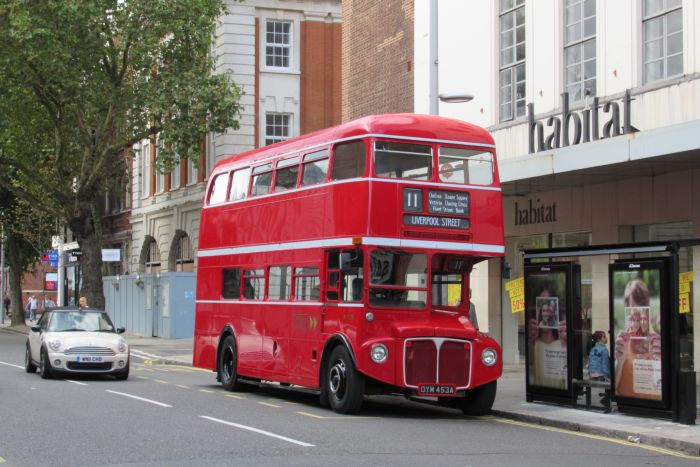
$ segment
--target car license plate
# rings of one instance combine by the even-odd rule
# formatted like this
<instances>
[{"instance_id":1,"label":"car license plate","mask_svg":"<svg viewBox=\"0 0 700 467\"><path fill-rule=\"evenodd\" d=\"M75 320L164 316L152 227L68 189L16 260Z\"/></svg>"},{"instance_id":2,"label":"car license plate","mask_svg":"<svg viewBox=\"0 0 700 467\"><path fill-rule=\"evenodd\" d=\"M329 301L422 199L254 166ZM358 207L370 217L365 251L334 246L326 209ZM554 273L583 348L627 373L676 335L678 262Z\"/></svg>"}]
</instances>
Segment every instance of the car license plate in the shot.
<instances>
[{"instance_id":1,"label":"car license plate","mask_svg":"<svg viewBox=\"0 0 700 467\"><path fill-rule=\"evenodd\" d=\"M103 361L103 357L99 356L77 356L75 360L79 363L100 363Z\"/></svg>"},{"instance_id":2,"label":"car license plate","mask_svg":"<svg viewBox=\"0 0 700 467\"><path fill-rule=\"evenodd\" d=\"M457 396L456 386L451 384L418 384L418 396L443 396L452 397Z\"/></svg>"}]
</instances>

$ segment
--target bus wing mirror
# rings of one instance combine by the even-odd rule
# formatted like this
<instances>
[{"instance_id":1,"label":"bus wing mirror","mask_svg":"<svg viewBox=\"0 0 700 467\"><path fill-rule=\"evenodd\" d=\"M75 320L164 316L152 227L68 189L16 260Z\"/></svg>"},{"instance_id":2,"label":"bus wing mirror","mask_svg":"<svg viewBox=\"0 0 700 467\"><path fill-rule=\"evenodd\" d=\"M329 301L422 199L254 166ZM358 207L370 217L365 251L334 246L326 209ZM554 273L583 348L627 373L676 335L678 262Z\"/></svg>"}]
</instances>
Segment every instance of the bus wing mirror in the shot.
<instances>
[{"instance_id":1,"label":"bus wing mirror","mask_svg":"<svg viewBox=\"0 0 700 467\"><path fill-rule=\"evenodd\" d=\"M351 266L352 258L352 254L350 253L340 253L339 256L339 261L341 272L346 273L350 272L352 268Z\"/></svg>"}]
</instances>

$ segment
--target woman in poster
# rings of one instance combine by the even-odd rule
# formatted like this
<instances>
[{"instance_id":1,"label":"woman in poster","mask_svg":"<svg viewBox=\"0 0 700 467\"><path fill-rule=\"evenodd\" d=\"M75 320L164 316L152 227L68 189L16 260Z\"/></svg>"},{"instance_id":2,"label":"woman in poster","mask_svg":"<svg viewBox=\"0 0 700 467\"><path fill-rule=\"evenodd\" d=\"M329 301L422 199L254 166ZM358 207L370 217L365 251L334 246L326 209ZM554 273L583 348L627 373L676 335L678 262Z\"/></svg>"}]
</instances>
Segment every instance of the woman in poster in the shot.
<instances>
[{"instance_id":1,"label":"woman in poster","mask_svg":"<svg viewBox=\"0 0 700 467\"><path fill-rule=\"evenodd\" d=\"M635 278L627 283L624 294L625 330L618 333L615 344L615 394L620 396L653 399L660 398L660 392L653 388L654 368L659 365L652 362L661 360L661 347L660 334L650 331L650 295L646 283L639 278Z\"/></svg>"},{"instance_id":2,"label":"woman in poster","mask_svg":"<svg viewBox=\"0 0 700 467\"><path fill-rule=\"evenodd\" d=\"M535 299L536 305L536 316L528 321L528 335L530 342L530 384L557 389L566 389L567 379L566 320L559 320L558 297L555 296L552 285L544 284Z\"/></svg>"}]
</instances>

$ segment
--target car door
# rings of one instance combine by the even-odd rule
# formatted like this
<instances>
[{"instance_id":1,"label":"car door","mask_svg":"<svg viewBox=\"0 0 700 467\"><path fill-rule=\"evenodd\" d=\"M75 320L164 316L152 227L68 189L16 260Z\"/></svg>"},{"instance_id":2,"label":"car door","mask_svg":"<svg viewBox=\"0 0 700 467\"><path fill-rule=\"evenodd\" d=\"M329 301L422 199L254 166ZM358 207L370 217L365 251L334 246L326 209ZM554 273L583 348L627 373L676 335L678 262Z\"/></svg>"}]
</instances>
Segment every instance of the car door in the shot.
<instances>
[{"instance_id":1,"label":"car door","mask_svg":"<svg viewBox=\"0 0 700 467\"><path fill-rule=\"evenodd\" d=\"M41 347L42 343L42 336L46 331L48 323L53 313L48 311L43 313L36 325L31 327L28 336L32 361L38 362L40 358Z\"/></svg>"}]
</instances>

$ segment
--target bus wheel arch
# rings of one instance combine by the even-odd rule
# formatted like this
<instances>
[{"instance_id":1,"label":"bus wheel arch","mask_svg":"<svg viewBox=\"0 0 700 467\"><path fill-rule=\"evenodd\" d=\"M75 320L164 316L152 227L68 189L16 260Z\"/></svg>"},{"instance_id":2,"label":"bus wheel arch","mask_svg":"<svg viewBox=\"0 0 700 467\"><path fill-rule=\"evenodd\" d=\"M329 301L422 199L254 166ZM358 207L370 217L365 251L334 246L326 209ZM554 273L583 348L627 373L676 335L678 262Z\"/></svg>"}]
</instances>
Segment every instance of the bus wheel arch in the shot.
<instances>
[{"instance_id":1,"label":"bus wheel arch","mask_svg":"<svg viewBox=\"0 0 700 467\"><path fill-rule=\"evenodd\" d=\"M320 370L320 400L322 405L329 405L335 412L348 414L358 412L362 406L365 390L365 378L357 369L355 357L347 340L340 336L336 336L325 344Z\"/></svg>"}]
</instances>

